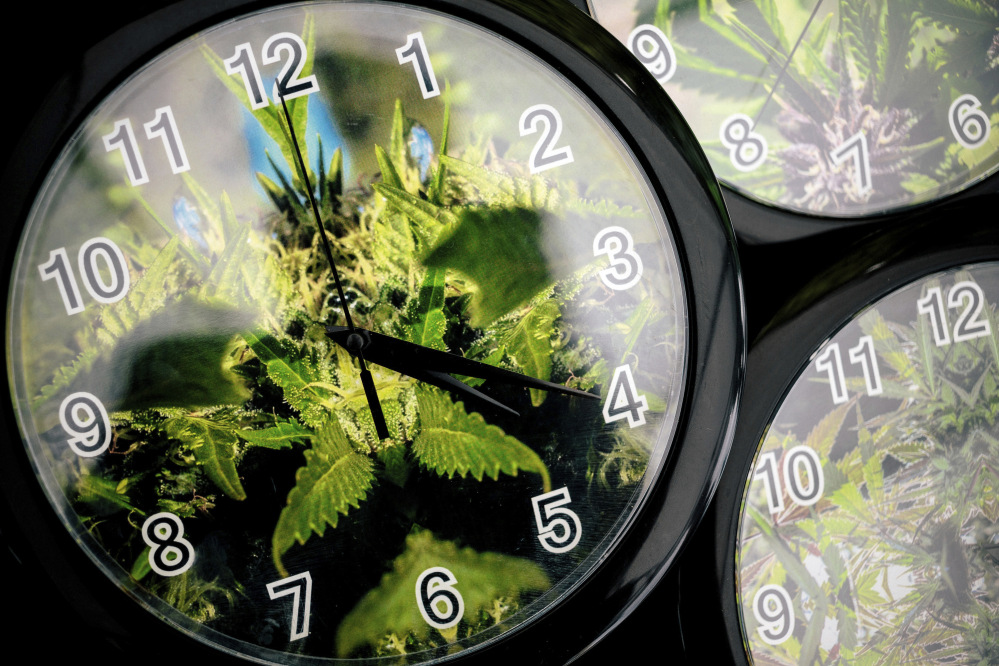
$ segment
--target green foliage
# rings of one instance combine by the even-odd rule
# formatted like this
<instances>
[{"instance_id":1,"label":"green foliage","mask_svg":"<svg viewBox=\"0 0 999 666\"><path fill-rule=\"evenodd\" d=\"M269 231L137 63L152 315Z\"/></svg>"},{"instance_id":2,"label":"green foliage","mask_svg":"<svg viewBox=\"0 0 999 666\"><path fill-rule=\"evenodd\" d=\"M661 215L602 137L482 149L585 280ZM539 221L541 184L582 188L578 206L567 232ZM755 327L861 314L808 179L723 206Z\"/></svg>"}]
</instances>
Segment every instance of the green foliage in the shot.
<instances>
[{"instance_id":1,"label":"green foliage","mask_svg":"<svg viewBox=\"0 0 999 666\"><path fill-rule=\"evenodd\" d=\"M497 481L500 473L516 476L520 470L541 474L545 493L552 488L547 468L535 452L514 438L504 434L500 428L487 424L479 413L465 413L462 403L454 403L446 396L436 390L423 389L416 391L422 421L420 429L413 443L413 454L420 463L440 475L464 477L470 475L480 482L485 475Z\"/></svg>"},{"instance_id":2,"label":"green foliage","mask_svg":"<svg viewBox=\"0 0 999 666\"><path fill-rule=\"evenodd\" d=\"M504 553L459 546L419 530L405 538L418 517L442 512L426 495L427 484L500 486L522 483L550 491L555 467L583 455L569 437L534 438L530 423L494 426L495 414L472 412L446 394L369 363L391 436L378 438L355 358L326 338L325 327L343 317L329 264L319 244L319 223L332 235L334 256L355 324L427 347L503 366L546 380L592 389L609 378L602 341L582 335L562 316L567 303L582 301L608 321L636 304L624 295L606 306L602 289L582 286L603 265L598 262L572 274L545 252L544 216L568 213L588 227L637 213L612 201L579 197L576 185L508 172L494 154L478 145L448 156L450 102L445 100L441 145L424 176L406 143L414 125L397 102L386 144L371 151L378 170L345 187L345 156L338 147L327 162L321 143L314 182L322 220L315 220L280 108L273 104L250 113L279 146L293 178L271 158L274 174L256 174L272 210L255 218L224 192L210 193L188 173L181 189L204 223L204 247L158 217L151 203L137 201L145 222L158 234L134 234L135 274L127 298L101 309L100 317L78 335L71 360L54 369L34 405L54 425L61 395L82 385L116 387L110 409L115 438L109 453L91 465L74 460L64 471L94 538L114 544L114 555L134 578L200 623L243 622L243 585L285 576L302 549L351 547L380 553L363 564L378 575L394 556L392 569L375 589L357 591L358 603L338 629L338 652L412 651L454 640L429 629L413 603L415 575L444 561L459 579L467 610L459 631L470 632L504 621L552 584L542 566ZM219 523L246 543L219 545L184 575L164 581L152 574L141 532L142 517L164 510L179 515L192 542L213 535ZM570 420L563 397L502 387L502 402L547 409L544 418ZM640 482L649 452L633 441L620 444L627 462L608 464L616 488ZM242 82L226 73L221 59L206 47L203 55L222 83L250 110ZM307 124L307 97L288 101L293 124L300 138ZM652 304L628 327L634 334L663 314ZM371 512L386 527L384 534L356 528ZM313 26L307 21L302 34L312 54Z\"/></svg>"},{"instance_id":3,"label":"green foliage","mask_svg":"<svg viewBox=\"0 0 999 666\"><path fill-rule=\"evenodd\" d=\"M216 486L232 499L241 500L246 499L246 494L240 482L236 466L236 459L238 452L238 424L214 414L213 418L186 416L179 416L166 420L163 425L164 430L169 437L183 441L192 449L197 462Z\"/></svg>"},{"instance_id":4,"label":"green foliage","mask_svg":"<svg viewBox=\"0 0 999 666\"><path fill-rule=\"evenodd\" d=\"M803 637L766 648L768 658L783 664L842 663L894 663L902 653L922 663L987 663L995 649L993 628L999 620L999 579L993 552L999 527L999 469L999 370L995 304L985 304L981 316L990 323L990 335L938 346L924 316L916 323L899 323L873 308L859 319L859 330L873 339L884 390L877 401L862 402L854 397L820 417L803 442L793 433L771 428L761 450L781 454L802 443L819 455L825 487L816 505L801 507L784 492L785 509L770 516L751 509L743 529L741 570L746 604L761 585L780 584L808 608ZM827 622L836 622L837 645L822 647L818 638ZM766 506L761 482L750 485L753 506ZM863 378L847 384L853 397L867 392ZM755 632L755 618L747 610L747 631ZM956 272L954 282L972 279L967 273ZM861 406L879 409L876 415L863 413ZM921 295L912 291L906 297L914 301ZM926 282L924 291L941 283Z\"/></svg>"},{"instance_id":5,"label":"green foliage","mask_svg":"<svg viewBox=\"0 0 999 666\"><path fill-rule=\"evenodd\" d=\"M445 561L458 582L457 589L463 596L465 613L456 633L462 633L463 626L479 627L486 621L490 626L509 613L497 617L492 615L497 599L516 600L526 593L545 591L551 584L540 566L528 560L494 553L478 553L470 548L459 548L454 542L437 540L430 531L419 531L407 537L405 550L392 564L391 571L383 576L380 585L365 595L340 626L336 641L337 655L348 657L364 645L378 645L384 636L407 637L410 641L393 640L398 652L404 652L407 644L412 645L413 651L454 641L435 634L423 619L413 599L417 578L424 571Z\"/></svg>"},{"instance_id":6,"label":"green foliage","mask_svg":"<svg viewBox=\"0 0 999 666\"><path fill-rule=\"evenodd\" d=\"M336 419L329 419L312 439L313 447L305 452L306 465L298 470L295 487L291 491L274 531L273 540L273 554L276 565L282 576L288 575L281 562L281 557L296 541L304 544L313 533L322 538L328 524L335 529L341 515L346 515L351 507L357 507L374 484L373 461L367 456L354 450Z\"/></svg>"},{"instance_id":7,"label":"green foliage","mask_svg":"<svg viewBox=\"0 0 999 666\"><path fill-rule=\"evenodd\" d=\"M472 326L481 327L508 313L551 285L552 280L542 248L541 229L541 218L537 211L530 209L508 209L484 208L464 210L460 215L457 226L436 245L424 259L425 266L449 268L466 276L474 285L470 310Z\"/></svg>"},{"instance_id":8,"label":"green foliage","mask_svg":"<svg viewBox=\"0 0 999 666\"><path fill-rule=\"evenodd\" d=\"M929 128L948 128L947 103L961 94L973 94L986 105L995 97L999 78L994 40L997 8L992 0L916 0L904 3L866 0L841 0L823 5L765 0L738 3L727 0L700 0L695 4L641 1L637 2L639 22L653 22L669 35L682 73L669 85L696 87L709 111L715 103L727 117L735 100L741 111L762 122L770 148L767 162L750 174L734 170L721 143L709 140L704 147L719 156L713 162L722 177L787 204L819 211L929 196L943 183L967 178L969 169L981 168L994 150L982 148L972 152ZM871 168L877 175L869 192L858 191L845 169L829 161L830 152L860 130L869 140ZM805 30L814 8L821 10ZM999 116L992 116L993 132L997 127Z\"/></svg>"}]
</instances>

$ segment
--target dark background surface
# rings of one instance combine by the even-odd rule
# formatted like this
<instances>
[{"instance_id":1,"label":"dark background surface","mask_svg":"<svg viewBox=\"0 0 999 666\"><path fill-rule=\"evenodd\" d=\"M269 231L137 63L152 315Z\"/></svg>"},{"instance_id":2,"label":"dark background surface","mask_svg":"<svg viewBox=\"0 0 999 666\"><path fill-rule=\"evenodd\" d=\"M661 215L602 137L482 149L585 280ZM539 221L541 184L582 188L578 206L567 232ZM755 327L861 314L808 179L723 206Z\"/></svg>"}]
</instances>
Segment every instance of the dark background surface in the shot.
<instances>
[{"instance_id":1,"label":"dark background surface","mask_svg":"<svg viewBox=\"0 0 999 666\"><path fill-rule=\"evenodd\" d=\"M726 191L727 204L740 239L739 247L745 288L750 344L800 286L862 244L864 238L902 224L909 213L851 223L838 223L779 214ZM6 116L0 136L0 155L4 161L24 135L22 129L38 112L59 114L59 109L38 109L38 104L48 91L55 75L85 65L78 55L126 24L167 3L125 2L114 0L98 4L75 3L54 8L37 3L25 5L21 19L9 21L4 50L8 64ZM6 532L0 550L0 566L5 578L4 597L7 609L0 631L8 647L23 646L33 657L70 658L85 656L108 666L126 662L156 663L157 646L151 644L147 655L115 653L65 600L66 595L78 599L79 590L58 588L41 569L19 535ZM574 663L584 666L650 659L669 664L704 663L693 645L684 645L682 627L701 638L715 633L710 623L717 613L718 582L704 576L703 560L712 554L703 551L711 539L701 539L631 616L600 643ZM998 189L995 177L958 197L968 199ZM0 502L0 526L11 525L17 508ZM52 540L52 549L72 547L66 540ZM537 655L524 655L523 664L541 663ZM717 640L724 641L722 628L717 626ZM585 0L572 0L579 7Z\"/></svg>"}]
</instances>

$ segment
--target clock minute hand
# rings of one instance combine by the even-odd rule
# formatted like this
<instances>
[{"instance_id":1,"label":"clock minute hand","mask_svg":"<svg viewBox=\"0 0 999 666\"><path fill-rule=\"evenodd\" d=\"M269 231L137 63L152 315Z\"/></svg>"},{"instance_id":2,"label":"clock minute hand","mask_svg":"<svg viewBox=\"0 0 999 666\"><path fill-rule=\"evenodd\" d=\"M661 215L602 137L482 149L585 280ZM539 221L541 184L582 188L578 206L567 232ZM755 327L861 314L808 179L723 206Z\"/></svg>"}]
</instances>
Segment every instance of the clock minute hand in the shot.
<instances>
[{"instance_id":1,"label":"clock minute hand","mask_svg":"<svg viewBox=\"0 0 999 666\"><path fill-rule=\"evenodd\" d=\"M307 167L302 156L284 95L279 92L280 100L288 128L289 136L295 152L302 177L321 237L323 249L332 272L336 289L340 298L343 314L348 325L347 333L342 346L357 359L360 367L360 378L379 439L385 439L390 437L382 408L377 393L373 378L366 365L363 353L363 340L355 334L356 329L352 321L343 289L320 212L308 176ZM275 86L280 91L277 81Z\"/></svg>"},{"instance_id":2,"label":"clock minute hand","mask_svg":"<svg viewBox=\"0 0 999 666\"><path fill-rule=\"evenodd\" d=\"M366 358L374 363L418 379L418 374L433 373L454 373L536 389L592 399L600 399L597 395L476 361L454 354L426 347L400 339L361 329L355 327L353 331L367 338L367 343L364 347ZM327 336L342 347L346 344L351 332L348 328L340 326L327 326ZM467 385L460 384L471 390Z\"/></svg>"}]
</instances>

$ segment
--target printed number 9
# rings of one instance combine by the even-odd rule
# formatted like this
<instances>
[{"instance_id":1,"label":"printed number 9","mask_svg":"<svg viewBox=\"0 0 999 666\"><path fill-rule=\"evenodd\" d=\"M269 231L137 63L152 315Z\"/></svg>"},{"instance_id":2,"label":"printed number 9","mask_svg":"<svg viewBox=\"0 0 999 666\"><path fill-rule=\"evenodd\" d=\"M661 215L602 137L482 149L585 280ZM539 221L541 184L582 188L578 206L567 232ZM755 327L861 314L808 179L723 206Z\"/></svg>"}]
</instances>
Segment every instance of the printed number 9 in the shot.
<instances>
[{"instance_id":1,"label":"printed number 9","mask_svg":"<svg viewBox=\"0 0 999 666\"><path fill-rule=\"evenodd\" d=\"M676 67L676 57L670 42L664 33L655 26L650 24L644 24L636 27L629 35L627 42L628 48L651 73L662 83L669 81L675 73Z\"/></svg>"},{"instance_id":2,"label":"printed number 9","mask_svg":"<svg viewBox=\"0 0 999 666\"><path fill-rule=\"evenodd\" d=\"M107 413L102 403L92 394L85 392L77 392L65 397L60 406L59 415L61 426L70 437L68 444L77 455L88 458L95 457L107 450L113 437Z\"/></svg>"},{"instance_id":3,"label":"printed number 9","mask_svg":"<svg viewBox=\"0 0 999 666\"><path fill-rule=\"evenodd\" d=\"M765 585L756 594L753 601L753 614L761 626L757 628L757 632L763 641L771 645L777 645L788 639L794 631L794 612L790 597L785 589L777 585Z\"/></svg>"}]
</instances>

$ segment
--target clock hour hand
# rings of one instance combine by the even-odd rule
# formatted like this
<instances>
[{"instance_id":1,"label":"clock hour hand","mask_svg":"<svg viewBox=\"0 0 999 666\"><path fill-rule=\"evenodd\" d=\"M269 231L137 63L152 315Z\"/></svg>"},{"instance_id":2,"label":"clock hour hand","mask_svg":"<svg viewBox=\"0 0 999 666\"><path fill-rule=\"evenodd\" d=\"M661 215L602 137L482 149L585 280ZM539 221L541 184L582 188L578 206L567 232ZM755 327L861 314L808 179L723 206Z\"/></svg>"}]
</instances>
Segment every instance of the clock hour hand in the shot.
<instances>
[{"instance_id":1,"label":"clock hour hand","mask_svg":"<svg viewBox=\"0 0 999 666\"><path fill-rule=\"evenodd\" d=\"M473 360L454 354L422 346L400 339L361 329L355 328L353 332L366 338L364 349L365 357L372 362L419 380L418 374L434 373L438 375L449 373L459 374L547 391L551 391L584 398L599 399L597 395L539 379ZM345 346L352 331L344 326L327 326L326 335L341 346ZM470 391L475 390L458 381L461 386Z\"/></svg>"}]
</instances>

